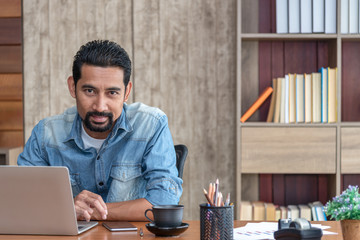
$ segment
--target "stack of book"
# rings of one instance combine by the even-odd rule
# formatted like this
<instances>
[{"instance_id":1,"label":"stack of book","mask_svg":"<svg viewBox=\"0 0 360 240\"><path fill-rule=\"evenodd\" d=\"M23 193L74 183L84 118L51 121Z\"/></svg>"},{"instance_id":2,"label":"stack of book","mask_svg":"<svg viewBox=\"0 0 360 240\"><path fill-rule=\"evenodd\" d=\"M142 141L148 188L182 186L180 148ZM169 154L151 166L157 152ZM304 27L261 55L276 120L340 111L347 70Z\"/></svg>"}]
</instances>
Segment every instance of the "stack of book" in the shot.
<instances>
[{"instance_id":1,"label":"stack of book","mask_svg":"<svg viewBox=\"0 0 360 240\"><path fill-rule=\"evenodd\" d=\"M277 221L280 219L285 219L289 218L293 219L300 218L304 218L310 221L328 221L324 212L324 207L322 203L318 201L307 204L292 205L284 206L278 206L271 203L267 203L260 201L252 201L254 202L246 201L241 201L240 206L240 220L253 221Z\"/></svg>"},{"instance_id":2,"label":"stack of book","mask_svg":"<svg viewBox=\"0 0 360 240\"><path fill-rule=\"evenodd\" d=\"M288 74L284 77L273 79L273 92L271 98L270 106L267 119L267 122L284 123L334 123L337 119L337 68L321 68L320 72L308 74Z\"/></svg>"},{"instance_id":3,"label":"stack of book","mask_svg":"<svg viewBox=\"0 0 360 240\"><path fill-rule=\"evenodd\" d=\"M340 1L341 5L341 12L340 14L341 18L340 22L341 20L340 30L341 34L356 34L360 33L359 14L359 0L342 0Z\"/></svg>"},{"instance_id":4,"label":"stack of book","mask_svg":"<svg viewBox=\"0 0 360 240\"><path fill-rule=\"evenodd\" d=\"M336 0L318 0L314 1L310 0L276 0L276 33L323 33L332 34L336 33L336 17L337 9ZM352 0L345 0L346 1L354 1ZM355 9L358 11L358 8Z\"/></svg>"}]
</instances>

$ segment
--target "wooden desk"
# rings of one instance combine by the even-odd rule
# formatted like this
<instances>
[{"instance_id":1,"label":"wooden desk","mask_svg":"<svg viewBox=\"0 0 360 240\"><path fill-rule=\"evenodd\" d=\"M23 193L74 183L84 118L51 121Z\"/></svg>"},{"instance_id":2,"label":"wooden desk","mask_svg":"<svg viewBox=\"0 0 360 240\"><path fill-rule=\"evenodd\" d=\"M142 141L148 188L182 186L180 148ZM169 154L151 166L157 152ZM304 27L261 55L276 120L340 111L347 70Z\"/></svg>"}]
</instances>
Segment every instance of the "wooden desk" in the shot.
<instances>
[{"instance_id":1,"label":"wooden desk","mask_svg":"<svg viewBox=\"0 0 360 240\"><path fill-rule=\"evenodd\" d=\"M125 240L141 239L145 240L148 239L159 239L163 240L170 239L174 240L174 238L175 237L156 237L146 229L145 224L148 222L134 222L138 229L142 228L144 233L144 237L142 238L139 236L139 232L110 232L99 223L100 225L88 231L77 236L50 236L28 235L0 235L0 240L33 240L37 239L42 240L108 240L113 240L127 239ZM200 221L184 221L190 224L188 229L178 237L175 238L175 239L180 240L200 240ZM322 237L322 240L343 240L342 236L340 222L328 221L326 222L314 222L317 223L322 223L320 224L331 226L330 231L340 233L337 235L327 235ZM234 221L234 227L239 227L243 226L248 222L244 221Z\"/></svg>"}]
</instances>

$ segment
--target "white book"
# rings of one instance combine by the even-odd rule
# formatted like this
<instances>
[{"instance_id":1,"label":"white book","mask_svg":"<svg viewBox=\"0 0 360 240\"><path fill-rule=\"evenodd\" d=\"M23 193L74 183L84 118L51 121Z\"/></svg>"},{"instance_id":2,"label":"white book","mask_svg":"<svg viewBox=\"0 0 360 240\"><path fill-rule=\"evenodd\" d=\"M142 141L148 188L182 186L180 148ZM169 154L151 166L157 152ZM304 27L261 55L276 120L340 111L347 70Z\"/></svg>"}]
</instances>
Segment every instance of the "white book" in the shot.
<instances>
[{"instance_id":1,"label":"white book","mask_svg":"<svg viewBox=\"0 0 360 240\"><path fill-rule=\"evenodd\" d=\"M309 206L304 204L302 204L298 205L298 206L300 214L301 219L302 218L305 218L306 220L311 221L311 210Z\"/></svg>"},{"instance_id":2,"label":"white book","mask_svg":"<svg viewBox=\"0 0 360 240\"><path fill-rule=\"evenodd\" d=\"M305 122L307 123L311 123L312 117L312 81L311 74L304 74L305 95Z\"/></svg>"},{"instance_id":3,"label":"white book","mask_svg":"<svg viewBox=\"0 0 360 240\"><path fill-rule=\"evenodd\" d=\"M336 10L336 0L326 0L325 3L325 33L332 34L332 33L336 33L336 21L337 17Z\"/></svg>"},{"instance_id":4,"label":"white book","mask_svg":"<svg viewBox=\"0 0 360 240\"><path fill-rule=\"evenodd\" d=\"M321 122L323 123L327 123L328 121L328 73L327 68L321 68L320 73L321 71Z\"/></svg>"},{"instance_id":5,"label":"white book","mask_svg":"<svg viewBox=\"0 0 360 240\"><path fill-rule=\"evenodd\" d=\"M324 33L325 29L325 25L324 23L325 19L324 10L325 12L324 5L324 0L313 0L313 33Z\"/></svg>"},{"instance_id":6,"label":"white book","mask_svg":"<svg viewBox=\"0 0 360 240\"><path fill-rule=\"evenodd\" d=\"M300 217L299 208L295 205L288 205L288 218L293 219L299 218Z\"/></svg>"},{"instance_id":7,"label":"white book","mask_svg":"<svg viewBox=\"0 0 360 240\"><path fill-rule=\"evenodd\" d=\"M302 74L296 74L296 122L301 123L305 121L305 112L304 91L304 75Z\"/></svg>"},{"instance_id":8,"label":"white book","mask_svg":"<svg viewBox=\"0 0 360 240\"><path fill-rule=\"evenodd\" d=\"M289 75L286 75L285 78L285 123L289 123Z\"/></svg>"},{"instance_id":9,"label":"white book","mask_svg":"<svg viewBox=\"0 0 360 240\"><path fill-rule=\"evenodd\" d=\"M279 33L288 33L288 0L276 0L276 32Z\"/></svg>"},{"instance_id":10,"label":"white book","mask_svg":"<svg viewBox=\"0 0 360 240\"><path fill-rule=\"evenodd\" d=\"M341 0L341 4L340 9L341 13L340 25L341 23L340 28L341 34L348 34L349 32L349 0Z\"/></svg>"},{"instance_id":11,"label":"white book","mask_svg":"<svg viewBox=\"0 0 360 240\"><path fill-rule=\"evenodd\" d=\"M301 0L300 3L300 27L301 33L312 33L312 0Z\"/></svg>"},{"instance_id":12,"label":"white book","mask_svg":"<svg viewBox=\"0 0 360 240\"><path fill-rule=\"evenodd\" d=\"M288 1L289 23L289 33L300 33L300 0L288 0L289 2Z\"/></svg>"},{"instance_id":13,"label":"white book","mask_svg":"<svg viewBox=\"0 0 360 240\"><path fill-rule=\"evenodd\" d=\"M358 33L359 29L359 19L358 21L359 15L359 0L349 0L349 32L350 34L354 34Z\"/></svg>"}]
</instances>

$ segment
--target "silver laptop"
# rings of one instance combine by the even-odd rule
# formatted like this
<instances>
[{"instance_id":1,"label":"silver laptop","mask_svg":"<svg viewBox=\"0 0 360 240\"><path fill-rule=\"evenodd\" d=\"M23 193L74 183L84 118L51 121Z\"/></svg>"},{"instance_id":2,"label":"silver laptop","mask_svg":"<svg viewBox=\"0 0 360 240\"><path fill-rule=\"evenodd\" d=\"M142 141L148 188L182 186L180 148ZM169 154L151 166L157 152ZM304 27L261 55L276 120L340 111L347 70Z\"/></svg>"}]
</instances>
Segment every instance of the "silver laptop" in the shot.
<instances>
[{"instance_id":1,"label":"silver laptop","mask_svg":"<svg viewBox=\"0 0 360 240\"><path fill-rule=\"evenodd\" d=\"M84 221L77 221L70 182L68 169L65 167L36 167L14 166L0 166L0 234L31 234L54 235L77 235L97 225L99 222L92 221L88 222Z\"/></svg>"}]
</instances>

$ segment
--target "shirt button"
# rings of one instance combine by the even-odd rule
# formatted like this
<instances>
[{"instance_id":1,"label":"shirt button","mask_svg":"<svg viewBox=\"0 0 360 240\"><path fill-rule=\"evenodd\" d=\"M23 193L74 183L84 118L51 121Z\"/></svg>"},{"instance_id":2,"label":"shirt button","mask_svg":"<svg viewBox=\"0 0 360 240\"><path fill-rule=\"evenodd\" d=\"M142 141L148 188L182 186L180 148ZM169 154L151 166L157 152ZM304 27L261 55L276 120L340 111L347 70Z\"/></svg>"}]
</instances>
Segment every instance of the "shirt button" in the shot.
<instances>
[{"instance_id":1,"label":"shirt button","mask_svg":"<svg viewBox=\"0 0 360 240\"><path fill-rule=\"evenodd\" d=\"M103 186L105 184L103 182L99 182L99 186Z\"/></svg>"},{"instance_id":2,"label":"shirt button","mask_svg":"<svg viewBox=\"0 0 360 240\"><path fill-rule=\"evenodd\" d=\"M100 154L98 157L97 155L97 160L101 159L100 158Z\"/></svg>"}]
</instances>

